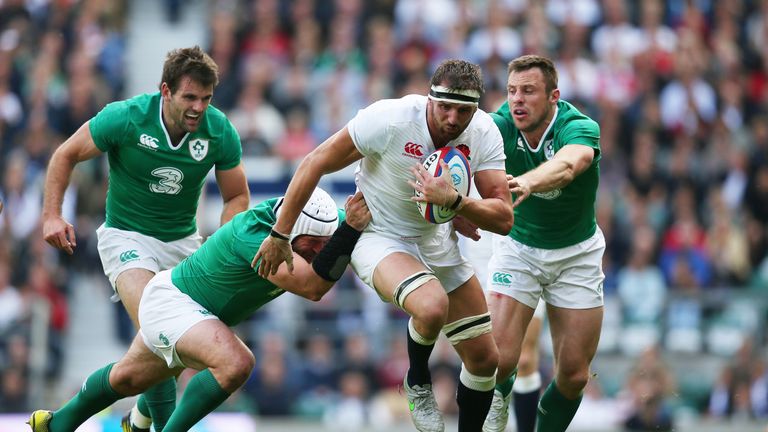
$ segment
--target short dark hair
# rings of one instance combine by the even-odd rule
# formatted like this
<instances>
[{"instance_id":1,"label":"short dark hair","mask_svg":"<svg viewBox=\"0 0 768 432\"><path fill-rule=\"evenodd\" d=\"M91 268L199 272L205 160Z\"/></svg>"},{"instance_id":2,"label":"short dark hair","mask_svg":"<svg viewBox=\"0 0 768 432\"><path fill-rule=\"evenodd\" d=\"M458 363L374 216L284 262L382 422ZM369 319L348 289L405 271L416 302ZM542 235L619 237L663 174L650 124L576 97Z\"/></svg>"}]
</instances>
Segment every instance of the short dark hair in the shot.
<instances>
[{"instance_id":1,"label":"short dark hair","mask_svg":"<svg viewBox=\"0 0 768 432\"><path fill-rule=\"evenodd\" d=\"M449 88L461 90L475 90L482 94L484 93L484 84L481 70L479 66L463 60L453 59L449 59L440 63L432 76L430 85L443 85Z\"/></svg>"},{"instance_id":2,"label":"short dark hair","mask_svg":"<svg viewBox=\"0 0 768 432\"><path fill-rule=\"evenodd\" d=\"M547 91L555 90L558 86L558 75L554 63L549 59L545 57L537 55L523 55L509 62L508 67L508 74L524 71L535 68L539 68L544 76Z\"/></svg>"},{"instance_id":3,"label":"short dark hair","mask_svg":"<svg viewBox=\"0 0 768 432\"><path fill-rule=\"evenodd\" d=\"M170 89L171 93L175 93L179 86L183 76L188 76L194 81L204 86L208 86L212 85L215 87L218 83L218 67L214 60L197 45L195 47L175 49L168 52L163 68L162 76L160 86L165 82Z\"/></svg>"}]
</instances>

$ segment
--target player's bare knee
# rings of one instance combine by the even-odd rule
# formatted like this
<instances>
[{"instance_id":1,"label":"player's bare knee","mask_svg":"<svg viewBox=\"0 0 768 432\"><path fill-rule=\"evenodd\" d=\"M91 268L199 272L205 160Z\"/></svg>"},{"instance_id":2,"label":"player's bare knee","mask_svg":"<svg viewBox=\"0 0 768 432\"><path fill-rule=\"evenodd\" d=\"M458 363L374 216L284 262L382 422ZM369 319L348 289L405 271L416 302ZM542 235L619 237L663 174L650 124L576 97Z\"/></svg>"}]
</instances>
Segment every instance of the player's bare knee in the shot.
<instances>
[{"instance_id":1,"label":"player's bare knee","mask_svg":"<svg viewBox=\"0 0 768 432\"><path fill-rule=\"evenodd\" d=\"M582 369L574 369L570 370L560 370L558 374L558 385L567 397L569 392L576 394L580 393L587 385L589 378L589 371Z\"/></svg>"},{"instance_id":2,"label":"player's bare knee","mask_svg":"<svg viewBox=\"0 0 768 432\"><path fill-rule=\"evenodd\" d=\"M221 387L226 391L233 392L245 383L255 366L255 359L252 353L247 350L242 350L229 354L226 363L215 370L214 374Z\"/></svg>"},{"instance_id":3,"label":"player's bare knee","mask_svg":"<svg viewBox=\"0 0 768 432\"><path fill-rule=\"evenodd\" d=\"M122 363L118 363L113 366L109 376L109 382L113 389L119 394L125 396L133 396L141 393L152 384L146 381L146 375L141 372L140 368L136 368L129 364Z\"/></svg>"},{"instance_id":4,"label":"player's bare knee","mask_svg":"<svg viewBox=\"0 0 768 432\"><path fill-rule=\"evenodd\" d=\"M474 349L465 354L462 360L468 370L474 374L489 375L498 369L499 361L499 356L498 351L493 346L488 349Z\"/></svg>"},{"instance_id":5,"label":"player's bare knee","mask_svg":"<svg viewBox=\"0 0 768 432\"><path fill-rule=\"evenodd\" d=\"M433 302L423 302L415 307L411 315L417 323L418 322L432 330L431 332L438 333L445 323L448 315L448 303L446 297L443 302L442 299L437 299Z\"/></svg>"}]
</instances>

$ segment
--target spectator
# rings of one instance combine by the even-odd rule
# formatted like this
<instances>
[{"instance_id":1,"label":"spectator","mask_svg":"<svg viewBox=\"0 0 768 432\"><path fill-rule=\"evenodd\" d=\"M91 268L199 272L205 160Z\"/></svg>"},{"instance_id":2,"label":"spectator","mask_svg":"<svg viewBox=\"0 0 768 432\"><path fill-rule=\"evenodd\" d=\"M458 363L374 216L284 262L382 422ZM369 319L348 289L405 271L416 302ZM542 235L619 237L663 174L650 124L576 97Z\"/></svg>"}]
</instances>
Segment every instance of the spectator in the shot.
<instances>
[{"instance_id":1,"label":"spectator","mask_svg":"<svg viewBox=\"0 0 768 432\"><path fill-rule=\"evenodd\" d=\"M709 414L715 417L747 420L757 418L765 418L768 414L768 394L766 390L766 366L764 361L756 351L753 340L747 338L735 355L721 371L710 395L708 408Z\"/></svg>"},{"instance_id":2,"label":"spectator","mask_svg":"<svg viewBox=\"0 0 768 432\"><path fill-rule=\"evenodd\" d=\"M626 431L645 431L650 430L671 432L674 426L669 397L675 392L676 384L668 367L661 357L661 353L657 347L652 347L644 352L637 360L628 377L625 389L631 404L630 414L624 423Z\"/></svg>"}]
</instances>

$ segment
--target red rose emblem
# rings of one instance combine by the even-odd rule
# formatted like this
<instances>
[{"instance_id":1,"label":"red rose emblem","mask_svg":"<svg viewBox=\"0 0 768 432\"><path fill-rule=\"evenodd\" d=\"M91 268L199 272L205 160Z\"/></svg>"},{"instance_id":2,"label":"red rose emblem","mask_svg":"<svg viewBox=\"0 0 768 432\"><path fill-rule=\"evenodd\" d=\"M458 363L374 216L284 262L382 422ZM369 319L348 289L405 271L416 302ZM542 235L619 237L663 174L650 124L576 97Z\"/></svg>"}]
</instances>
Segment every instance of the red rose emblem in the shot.
<instances>
[{"instance_id":1,"label":"red rose emblem","mask_svg":"<svg viewBox=\"0 0 768 432\"><path fill-rule=\"evenodd\" d=\"M465 156L468 161L471 160L470 157L470 150L468 146L464 144L460 144L456 146L457 150L458 150Z\"/></svg>"}]
</instances>

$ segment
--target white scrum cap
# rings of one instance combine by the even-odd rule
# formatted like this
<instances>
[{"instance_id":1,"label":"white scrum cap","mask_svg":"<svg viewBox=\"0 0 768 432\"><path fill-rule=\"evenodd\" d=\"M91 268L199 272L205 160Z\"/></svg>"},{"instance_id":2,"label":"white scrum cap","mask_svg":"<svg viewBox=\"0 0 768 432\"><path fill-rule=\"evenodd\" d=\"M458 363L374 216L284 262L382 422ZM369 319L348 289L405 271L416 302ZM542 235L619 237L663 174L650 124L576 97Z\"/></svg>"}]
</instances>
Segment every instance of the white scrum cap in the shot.
<instances>
[{"instance_id":1,"label":"white scrum cap","mask_svg":"<svg viewBox=\"0 0 768 432\"><path fill-rule=\"evenodd\" d=\"M329 194L317 186L297 218L290 236L291 243L298 235L328 236L332 235L338 226L338 210L335 202ZM275 207L275 213L278 217L282 209L283 198L280 198Z\"/></svg>"}]
</instances>

